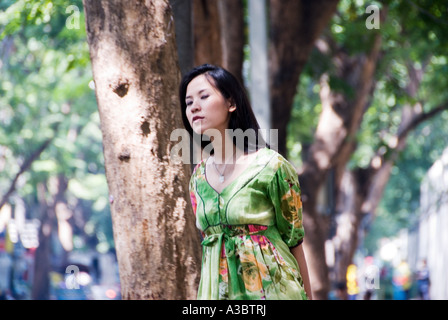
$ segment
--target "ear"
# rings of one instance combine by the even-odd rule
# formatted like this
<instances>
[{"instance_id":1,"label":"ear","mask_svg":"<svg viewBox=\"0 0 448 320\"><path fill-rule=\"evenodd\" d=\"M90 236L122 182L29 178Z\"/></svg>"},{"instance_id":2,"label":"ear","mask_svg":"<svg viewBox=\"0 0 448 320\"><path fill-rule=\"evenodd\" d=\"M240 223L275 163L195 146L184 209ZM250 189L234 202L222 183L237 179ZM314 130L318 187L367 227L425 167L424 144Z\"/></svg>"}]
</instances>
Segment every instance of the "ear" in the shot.
<instances>
[{"instance_id":1,"label":"ear","mask_svg":"<svg viewBox=\"0 0 448 320\"><path fill-rule=\"evenodd\" d=\"M233 100L234 99L230 99L228 100L229 106L229 112L234 112L236 109L236 105Z\"/></svg>"}]
</instances>

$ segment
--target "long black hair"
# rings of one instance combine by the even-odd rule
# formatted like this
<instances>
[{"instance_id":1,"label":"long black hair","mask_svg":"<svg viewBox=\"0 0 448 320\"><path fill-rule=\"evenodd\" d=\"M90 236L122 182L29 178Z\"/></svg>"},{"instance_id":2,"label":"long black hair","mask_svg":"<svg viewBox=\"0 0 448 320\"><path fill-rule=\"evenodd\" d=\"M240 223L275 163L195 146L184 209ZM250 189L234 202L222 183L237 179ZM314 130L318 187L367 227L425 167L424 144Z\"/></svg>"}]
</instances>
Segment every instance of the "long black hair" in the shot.
<instances>
[{"instance_id":1,"label":"long black hair","mask_svg":"<svg viewBox=\"0 0 448 320\"><path fill-rule=\"evenodd\" d=\"M187 106L185 101L188 84L195 78L200 75L205 75L210 83L217 88L226 100L230 100L236 106L236 110L231 113L228 129L235 130L240 129L244 132L249 129L253 130L256 136L256 141L255 150L265 146L269 147L259 134L260 127L254 114L245 89L235 76L228 71L221 67L209 64L203 64L192 69L189 73L185 74L180 84L179 91L179 96L183 123L192 138L193 136L193 130L188 120L186 113ZM248 151L250 147L248 141L244 140L244 151ZM210 143L203 140L201 135L201 147L204 148ZM233 142L235 143L235 137Z\"/></svg>"}]
</instances>

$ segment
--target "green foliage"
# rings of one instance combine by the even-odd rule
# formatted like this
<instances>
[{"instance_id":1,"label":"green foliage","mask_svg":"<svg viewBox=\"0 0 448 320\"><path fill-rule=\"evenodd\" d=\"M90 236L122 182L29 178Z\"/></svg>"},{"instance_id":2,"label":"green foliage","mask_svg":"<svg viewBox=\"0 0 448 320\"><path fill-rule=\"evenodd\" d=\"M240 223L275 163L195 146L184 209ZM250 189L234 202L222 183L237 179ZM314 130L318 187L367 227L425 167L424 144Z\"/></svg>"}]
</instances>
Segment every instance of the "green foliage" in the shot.
<instances>
[{"instance_id":1,"label":"green foliage","mask_svg":"<svg viewBox=\"0 0 448 320\"><path fill-rule=\"evenodd\" d=\"M374 36L379 33L382 38L382 50L375 77L375 89L357 136L357 148L349 162L349 169L366 168L377 151L388 153L392 139L397 134L401 121L403 107L420 102L425 112L448 102L448 35L446 31L448 27L448 2L439 0L390 1L341 0L337 12L324 36L330 40L330 45L338 48L351 56L367 54L372 45ZM412 132L408 138L406 147L397 160L379 208L367 242L372 251L378 238L386 236L393 236L399 229L412 226L418 218L420 183L426 172L448 144L448 112L446 111L423 123ZM324 72L329 75L331 88L351 98L351 88L336 75L330 58L314 50L302 75L293 109L292 119L288 128L289 132L288 141L289 155L296 164L300 165L303 151L312 141L321 107L319 96L319 79ZM367 15L366 8L370 5L377 5L385 19L381 21L379 30L368 30L365 25ZM408 69L410 65L423 71L423 78L415 96L410 96L407 87L410 81Z\"/></svg>"},{"instance_id":2,"label":"green foliage","mask_svg":"<svg viewBox=\"0 0 448 320\"><path fill-rule=\"evenodd\" d=\"M16 1L2 1L0 5L0 66L2 74L0 81L0 172L0 194L4 194L22 164L46 139L53 138L51 144L22 176L17 186L16 196L23 198L31 209L28 218L34 218L38 211L33 209L37 204L37 186L41 184L48 185L52 177L63 175L68 181L67 200L73 210L77 208L83 209L86 220L92 222L99 242L105 242L111 247L113 246L107 185L105 180L101 130L99 126L99 117L94 93L89 54L86 38L82 0L20 0Z\"/></svg>"},{"instance_id":3,"label":"green foliage","mask_svg":"<svg viewBox=\"0 0 448 320\"><path fill-rule=\"evenodd\" d=\"M407 228L412 228L418 220L420 213L420 184L429 169L432 165L441 155L443 151L448 145L448 136L446 126L448 119L448 112L444 112L439 116L424 123L417 128L408 138L407 146L405 151L401 153L399 158L394 167L388 184L384 193L382 201L377 211L377 216L368 236L365 243L371 252L376 246L376 239L383 237L393 237L400 229Z\"/></svg>"},{"instance_id":4,"label":"green foliage","mask_svg":"<svg viewBox=\"0 0 448 320\"><path fill-rule=\"evenodd\" d=\"M436 16L440 10L447 12L447 5L442 1L389 1L388 17L384 23L383 44L383 54L377 72L377 84L372 103L366 114L359 137L359 146L352 161L351 166L365 166L369 155L381 148L387 150L391 137L397 134L400 123L401 115L404 106L420 102L425 113L443 103L447 104L448 100L446 71L447 71L448 38L444 30L448 21L444 22ZM395 235L399 229L412 227L417 221L419 216L420 184L429 167L439 158L448 143L448 128L446 124L448 116L446 111L423 123L408 136L406 148L397 159L377 213L377 217L367 240L373 251L374 240L385 236L389 237ZM423 72L423 78L415 96L410 96L406 89L409 82L409 74L407 69L410 64ZM368 148L367 154L362 153Z\"/></svg>"},{"instance_id":5,"label":"green foliage","mask_svg":"<svg viewBox=\"0 0 448 320\"><path fill-rule=\"evenodd\" d=\"M289 158L295 165L299 166L303 163L301 157L303 148L312 143L315 129L322 107L319 97L319 86L306 71L304 72L299 83L298 93L294 100L294 106L291 115L291 120L288 126L288 131L287 146L289 154Z\"/></svg>"}]
</instances>

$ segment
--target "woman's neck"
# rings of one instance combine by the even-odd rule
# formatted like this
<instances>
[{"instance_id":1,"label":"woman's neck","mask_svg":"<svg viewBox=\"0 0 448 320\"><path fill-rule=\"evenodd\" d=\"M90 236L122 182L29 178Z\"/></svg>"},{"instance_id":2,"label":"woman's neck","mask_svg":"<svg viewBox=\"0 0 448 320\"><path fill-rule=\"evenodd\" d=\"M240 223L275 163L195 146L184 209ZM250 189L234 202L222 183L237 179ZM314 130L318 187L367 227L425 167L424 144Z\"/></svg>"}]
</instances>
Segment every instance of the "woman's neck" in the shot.
<instances>
[{"instance_id":1,"label":"woman's neck","mask_svg":"<svg viewBox=\"0 0 448 320\"><path fill-rule=\"evenodd\" d=\"M213 139L212 142L214 153L214 161L218 164L231 164L236 162L234 161L238 158L237 149L233 142L233 138L226 133L221 134L222 139Z\"/></svg>"}]
</instances>

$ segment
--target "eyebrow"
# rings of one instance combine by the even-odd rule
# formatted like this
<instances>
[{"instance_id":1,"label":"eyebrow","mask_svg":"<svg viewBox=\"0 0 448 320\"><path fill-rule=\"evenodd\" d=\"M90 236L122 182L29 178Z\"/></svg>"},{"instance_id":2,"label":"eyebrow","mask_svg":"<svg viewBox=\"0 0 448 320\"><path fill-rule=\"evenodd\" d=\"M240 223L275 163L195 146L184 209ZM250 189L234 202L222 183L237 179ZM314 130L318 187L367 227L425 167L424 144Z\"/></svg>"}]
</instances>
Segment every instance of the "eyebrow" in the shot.
<instances>
[{"instance_id":1,"label":"eyebrow","mask_svg":"<svg viewBox=\"0 0 448 320\"><path fill-rule=\"evenodd\" d=\"M199 95L208 89L203 89L199 91L198 94ZM187 96L186 95L185 100L190 99L193 97L191 96Z\"/></svg>"}]
</instances>

